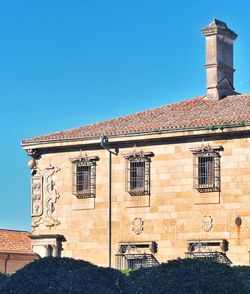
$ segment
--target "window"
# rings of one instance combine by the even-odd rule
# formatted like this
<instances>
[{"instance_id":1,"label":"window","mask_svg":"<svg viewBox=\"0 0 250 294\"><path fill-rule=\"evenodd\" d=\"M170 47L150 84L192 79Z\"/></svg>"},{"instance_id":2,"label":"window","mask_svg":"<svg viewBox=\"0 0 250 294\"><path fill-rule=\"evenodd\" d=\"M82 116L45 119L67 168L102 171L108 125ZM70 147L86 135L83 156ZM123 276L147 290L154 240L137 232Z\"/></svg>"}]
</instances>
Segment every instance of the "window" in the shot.
<instances>
[{"instance_id":1,"label":"window","mask_svg":"<svg viewBox=\"0 0 250 294\"><path fill-rule=\"evenodd\" d=\"M213 187L215 183L214 166L214 160L212 156L200 156L202 157L198 157L198 185L200 188L205 187Z\"/></svg>"},{"instance_id":2,"label":"window","mask_svg":"<svg viewBox=\"0 0 250 294\"><path fill-rule=\"evenodd\" d=\"M73 164L73 193L76 197L80 199L85 198L94 198L96 195L96 161L100 159L97 157L88 157L87 155L83 156L81 154L76 158L70 159Z\"/></svg>"},{"instance_id":3,"label":"window","mask_svg":"<svg viewBox=\"0 0 250 294\"><path fill-rule=\"evenodd\" d=\"M140 190L140 189L144 190L145 188L145 161L139 161L131 160L130 163L130 190Z\"/></svg>"},{"instance_id":4,"label":"window","mask_svg":"<svg viewBox=\"0 0 250 294\"><path fill-rule=\"evenodd\" d=\"M126 170L127 168L126 177L126 191L132 196L149 195L150 193L150 165L151 159L149 158L153 156L153 153L151 152L146 153L142 152L137 152L135 149L132 153L128 154L125 156L126 160Z\"/></svg>"},{"instance_id":5,"label":"window","mask_svg":"<svg viewBox=\"0 0 250 294\"><path fill-rule=\"evenodd\" d=\"M142 267L151 267L159 265L159 263L155 256L155 254L157 251L157 243L153 241L149 242L139 241L140 242L135 242L131 243L123 242L119 243L119 250L117 254L115 254L115 268L120 270L131 269L138 269Z\"/></svg>"},{"instance_id":6,"label":"window","mask_svg":"<svg viewBox=\"0 0 250 294\"><path fill-rule=\"evenodd\" d=\"M91 166L89 163L82 165L81 163L77 163L75 167L76 169L76 176L75 174L76 180L76 185L75 189L77 194L80 195L87 195L91 193Z\"/></svg>"},{"instance_id":7,"label":"window","mask_svg":"<svg viewBox=\"0 0 250 294\"><path fill-rule=\"evenodd\" d=\"M209 145L206 147L199 148L192 150L194 158L194 187L200 192L211 192L220 191L220 182L221 178L220 173L220 155L219 151L223 149L219 148L213 148Z\"/></svg>"}]
</instances>

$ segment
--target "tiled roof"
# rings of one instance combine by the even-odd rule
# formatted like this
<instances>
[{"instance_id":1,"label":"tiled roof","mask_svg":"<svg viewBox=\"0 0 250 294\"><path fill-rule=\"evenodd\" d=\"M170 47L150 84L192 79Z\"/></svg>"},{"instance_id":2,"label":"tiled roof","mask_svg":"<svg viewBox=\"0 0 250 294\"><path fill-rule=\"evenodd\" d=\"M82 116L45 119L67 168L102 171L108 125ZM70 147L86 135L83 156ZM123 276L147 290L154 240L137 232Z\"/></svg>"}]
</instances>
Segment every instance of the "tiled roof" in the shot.
<instances>
[{"instance_id":1,"label":"tiled roof","mask_svg":"<svg viewBox=\"0 0 250 294\"><path fill-rule=\"evenodd\" d=\"M29 232L21 231L10 230L0 229L0 253L6 252L11 253L12 253L33 254L31 245L31 241L28 236L31 234Z\"/></svg>"},{"instance_id":2,"label":"tiled roof","mask_svg":"<svg viewBox=\"0 0 250 294\"><path fill-rule=\"evenodd\" d=\"M209 100L202 96L171 104L137 113L108 120L93 124L51 134L30 138L22 141L23 145L34 142L42 142L58 140L70 140L84 138L96 137L102 135L126 135L140 133L144 132L149 133L159 132L162 130L181 129L222 125L230 125L250 121L250 94L245 95L232 95L220 100Z\"/></svg>"}]
</instances>

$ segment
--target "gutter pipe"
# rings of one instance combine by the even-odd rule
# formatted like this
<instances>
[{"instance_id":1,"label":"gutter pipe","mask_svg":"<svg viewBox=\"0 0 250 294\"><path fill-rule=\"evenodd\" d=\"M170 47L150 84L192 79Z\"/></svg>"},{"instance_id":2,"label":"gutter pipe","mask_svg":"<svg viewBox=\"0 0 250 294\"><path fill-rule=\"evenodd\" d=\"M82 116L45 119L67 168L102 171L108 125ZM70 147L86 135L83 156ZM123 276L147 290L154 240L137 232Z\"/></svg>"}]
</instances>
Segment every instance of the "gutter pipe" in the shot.
<instances>
[{"instance_id":1,"label":"gutter pipe","mask_svg":"<svg viewBox=\"0 0 250 294\"><path fill-rule=\"evenodd\" d=\"M8 262L10 259L10 254L7 254L7 256L5 260L5 265L4 268L5 266L4 271L5 274L8 273Z\"/></svg>"},{"instance_id":2,"label":"gutter pipe","mask_svg":"<svg viewBox=\"0 0 250 294\"><path fill-rule=\"evenodd\" d=\"M103 134L100 138L100 143L102 148L106 149L109 153L109 177L108 200L108 266L111 267L112 261L112 257L111 259L112 253L112 154L117 156L118 154L117 150L113 151L108 148L105 144L109 143L108 141L108 137L104 135Z\"/></svg>"}]
</instances>

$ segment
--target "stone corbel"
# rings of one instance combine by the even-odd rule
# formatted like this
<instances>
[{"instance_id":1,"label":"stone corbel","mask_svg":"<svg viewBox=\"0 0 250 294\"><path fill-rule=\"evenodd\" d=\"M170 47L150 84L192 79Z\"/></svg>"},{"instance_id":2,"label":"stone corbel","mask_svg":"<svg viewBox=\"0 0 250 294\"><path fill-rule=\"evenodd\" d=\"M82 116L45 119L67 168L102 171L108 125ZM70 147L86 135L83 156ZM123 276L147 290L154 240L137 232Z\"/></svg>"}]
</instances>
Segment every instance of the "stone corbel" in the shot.
<instances>
[{"instance_id":1,"label":"stone corbel","mask_svg":"<svg viewBox=\"0 0 250 294\"><path fill-rule=\"evenodd\" d=\"M27 155L31 157L31 158L28 163L27 165L29 169L33 170L32 171L36 170L38 162L38 161L40 158L41 157L38 150L36 149L28 149L27 151Z\"/></svg>"}]
</instances>

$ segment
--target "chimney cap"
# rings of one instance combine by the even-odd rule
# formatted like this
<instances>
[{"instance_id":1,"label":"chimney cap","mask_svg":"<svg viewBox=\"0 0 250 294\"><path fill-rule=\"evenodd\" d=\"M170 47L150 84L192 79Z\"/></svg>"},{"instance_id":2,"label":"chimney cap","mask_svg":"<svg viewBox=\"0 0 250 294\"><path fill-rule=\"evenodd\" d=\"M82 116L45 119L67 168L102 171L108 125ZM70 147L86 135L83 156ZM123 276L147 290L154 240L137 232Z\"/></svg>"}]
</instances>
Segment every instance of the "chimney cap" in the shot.
<instances>
[{"instance_id":1,"label":"chimney cap","mask_svg":"<svg viewBox=\"0 0 250 294\"><path fill-rule=\"evenodd\" d=\"M220 20L216 19L215 18L212 22L203 29L202 28L202 32L204 36L215 35L222 35L230 39L234 40L237 38L237 34L228 28L227 24L224 22Z\"/></svg>"}]
</instances>

